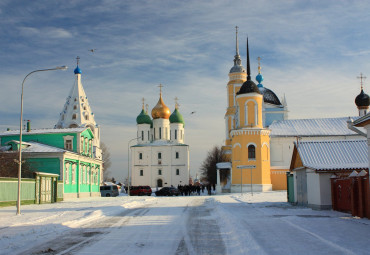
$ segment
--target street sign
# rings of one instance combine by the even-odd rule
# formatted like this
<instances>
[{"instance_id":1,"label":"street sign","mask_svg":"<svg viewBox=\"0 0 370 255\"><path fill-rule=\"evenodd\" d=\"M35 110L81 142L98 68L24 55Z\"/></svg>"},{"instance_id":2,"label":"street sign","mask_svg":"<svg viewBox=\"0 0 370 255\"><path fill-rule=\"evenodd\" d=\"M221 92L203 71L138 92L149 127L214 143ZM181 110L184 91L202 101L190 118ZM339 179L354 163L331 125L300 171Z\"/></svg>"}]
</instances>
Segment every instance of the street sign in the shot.
<instances>
[{"instance_id":1,"label":"street sign","mask_svg":"<svg viewBox=\"0 0 370 255\"><path fill-rule=\"evenodd\" d=\"M239 169L244 169L249 168L247 169L252 169L256 168L256 165L240 165L236 167Z\"/></svg>"}]
</instances>

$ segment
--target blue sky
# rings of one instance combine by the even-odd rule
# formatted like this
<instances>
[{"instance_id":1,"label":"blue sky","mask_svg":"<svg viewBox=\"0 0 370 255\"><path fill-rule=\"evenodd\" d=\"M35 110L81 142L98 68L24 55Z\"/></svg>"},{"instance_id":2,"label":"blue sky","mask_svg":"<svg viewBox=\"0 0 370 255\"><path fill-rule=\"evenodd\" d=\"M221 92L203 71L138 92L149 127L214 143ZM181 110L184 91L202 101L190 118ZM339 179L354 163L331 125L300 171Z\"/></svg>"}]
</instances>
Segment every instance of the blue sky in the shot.
<instances>
[{"instance_id":1,"label":"blue sky","mask_svg":"<svg viewBox=\"0 0 370 255\"><path fill-rule=\"evenodd\" d=\"M173 112L175 96L179 97L180 109L186 123L186 141L190 146L190 160L191 172L194 176L207 152L214 145L222 145L224 138L224 117L226 106L226 86L235 51L235 25L239 26L240 52L245 66L245 42L248 33L250 47L252 78L257 74L257 56L261 57L264 86L274 91L280 98L285 94L288 104L289 118L302 118L352 116L358 115L353 100L360 90L358 77L361 72L370 76L370 14L370 3L366 1L204 1L189 0L185 1L27 1L1 0L0 5L0 77L2 86L0 116L0 129L18 128L21 83L25 75L33 70L64 65L69 66L69 70L33 74L26 82L24 119L31 119L33 128L47 128L55 125L68 93L74 82L73 70L76 64L76 55L81 57L82 82L101 130L102 140L109 146L112 156L111 175L122 180L127 174L127 141L136 136L136 125L135 120L141 109L141 97L145 98L151 110L158 100L158 84L163 83L164 102ZM365 91L370 93L369 79L364 81ZM97 49L94 53L87 51L92 48ZM190 115L193 110L197 114Z\"/></svg>"}]
</instances>

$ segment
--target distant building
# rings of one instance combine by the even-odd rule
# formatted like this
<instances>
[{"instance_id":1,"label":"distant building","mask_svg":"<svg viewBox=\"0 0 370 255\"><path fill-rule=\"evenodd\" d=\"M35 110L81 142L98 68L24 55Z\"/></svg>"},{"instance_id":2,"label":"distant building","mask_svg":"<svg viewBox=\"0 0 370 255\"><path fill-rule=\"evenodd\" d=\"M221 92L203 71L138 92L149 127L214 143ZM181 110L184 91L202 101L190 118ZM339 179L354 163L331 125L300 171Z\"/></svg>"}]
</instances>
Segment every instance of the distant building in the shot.
<instances>
[{"instance_id":1,"label":"distant building","mask_svg":"<svg viewBox=\"0 0 370 255\"><path fill-rule=\"evenodd\" d=\"M189 183L189 146L184 143L185 137L185 124L183 116L179 113L177 101L172 115L169 109L164 103L162 97L162 91L160 91L159 101L152 110L151 114L153 119L149 116L143 100L142 110L136 119L137 125L137 138L138 144L131 147L131 185L135 186L140 185L148 185L152 187L156 187L184 185Z\"/></svg>"},{"instance_id":2,"label":"distant building","mask_svg":"<svg viewBox=\"0 0 370 255\"><path fill-rule=\"evenodd\" d=\"M288 112L285 96L281 102L274 92L262 85L262 78L260 62L258 66L257 85L252 81L250 69L248 39L247 43L247 70L242 66L238 48L238 39L236 34L236 54L234 58L234 64L229 73L229 81L227 85L227 108L225 116L226 130L225 144L222 149L227 158L227 162L220 162L217 166L220 171L228 171L230 178L221 185L218 171L218 191L231 192L240 192L242 187L249 191L253 181L253 189L257 191L274 190L286 190L286 174L289 170L294 146L294 142L308 140L329 140L364 139L361 135L347 128L347 118L302 119L288 120ZM356 99L356 104L359 110L359 114L363 115L369 107L369 97L363 91L361 85L361 93Z\"/></svg>"}]
</instances>

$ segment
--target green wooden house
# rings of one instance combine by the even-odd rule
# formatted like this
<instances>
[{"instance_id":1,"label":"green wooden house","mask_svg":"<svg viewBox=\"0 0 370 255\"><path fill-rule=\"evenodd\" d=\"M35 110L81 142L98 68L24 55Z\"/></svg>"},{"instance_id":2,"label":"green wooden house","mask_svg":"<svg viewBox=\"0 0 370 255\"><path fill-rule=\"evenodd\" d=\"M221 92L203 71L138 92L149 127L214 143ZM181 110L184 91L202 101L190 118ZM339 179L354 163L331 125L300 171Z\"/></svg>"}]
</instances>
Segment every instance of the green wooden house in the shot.
<instances>
[{"instance_id":1,"label":"green wooden house","mask_svg":"<svg viewBox=\"0 0 370 255\"><path fill-rule=\"evenodd\" d=\"M63 199L93 196L100 196L100 192L99 188L102 174L102 160L94 157L94 135L89 127L79 128L53 129L42 129L28 130L23 134L22 151L23 158L29 163L32 171L55 174L59 175L59 179L63 181ZM15 131L8 131L0 133L1 145L3 150L16 153L19 148L19 130Z\"/></svg>"}]
</instances>

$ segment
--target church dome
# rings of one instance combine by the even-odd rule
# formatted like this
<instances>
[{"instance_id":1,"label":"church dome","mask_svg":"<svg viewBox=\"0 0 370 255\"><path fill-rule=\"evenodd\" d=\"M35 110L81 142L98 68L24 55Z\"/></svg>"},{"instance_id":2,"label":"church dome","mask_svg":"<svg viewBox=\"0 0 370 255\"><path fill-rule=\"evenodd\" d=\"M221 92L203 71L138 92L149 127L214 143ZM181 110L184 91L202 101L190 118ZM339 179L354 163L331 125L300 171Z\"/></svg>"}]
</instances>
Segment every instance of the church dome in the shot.
<instances>
[{"instance_id":1,"label":"church dome","mask_svg":"<svg viewBox=\"0 0 370 255\"><path fill-rule=\"evenodd\" d=\"M230 73L246 73L246 72L245 68L241 65L234 65L230 70L229 74Z\"/></svg>"},{"instance_id":2,"label":"church dome","mask_svg":"<svg viewBox=\"0 0 370 255\"><path fill-rule=\"evenodd\" d=\"M363 89L361 89L361 93L355 98L355 103L357 107L368 107L370 104L370 99L368 94L364 93Z\"/></svg>"},{"instance_id":3,"label":"church dome","mask_svg":"<svg viewBox=\"0 0 370 255\"><path fill-rule=\"evenodd\" d=\"M263 80L264 80L262 75L260 72L256 77L256 80L260 85Z\"/></svg>"},{"instance_id":4,"label":"church dome","mask_svg":"<svg viewBox=\"0 0 370 255\"><path fill-rule=\"evenodd\" d=\"M169 118L171 114L170 110L164 103L162 97L162 95L161 94L158 102L154 108L152 110L151 114L153 119L157 119L161 118L165 119L169 119Z\"/></svg>"},{"instance_id":5,"label":"church dome","mask_svg":"<svg viewBox=\"0 0 370 255\"><path fill-rule=\"evenodd\" d=\"M180 113L176 107L174 111L171 115L169 119L170 121L170 123L180 123L185 124L183 118L183 117Z\"/></svg>"},{"instance_id":6,"label":"church dome","mask_svg":"<svg viewBox=\"0 0 370 255\"><path fill-rule=\"evenodd\" d=\"M144 109L142 109L141 113L137 116L136 120L137 124L148 124L152 125L152 121L150 117Z\"/></svg>"},{"instance_id":7,"label":"church dome","mask_svg":"<svg viewBox=\"0 0 370 255\"><path fill-rule=\"evenodd\" d=\"M259 87L259 89L262 95L263 95L263 99L265 103L269 103L271 104L280 106L281 104L280 100L279 99L273 91L267 88L263 87Z\"/></svg>"},{"instance_id":8,"label":"church dome","mask_svg":"<svg viewBox=\"0 0 370 255\"><path fill-rule=\"evenodd\" d=\"M81 74L82 72L78 65L77 66L74 70L74 73L77 74Z\"/></svg>"},{"instance_id":9,"label":"church dome","mask_svg":"<svg viewBox=\"0 0 370 255\"><path fill-rule=\"evenodd\" d=\"M251 93L256 93L261 94L260 90L259 89L255 83L251 80L246 80L248 81L244 82L239 91L238 93L237 91L237 95Z\"/></svg>"}]
</instances>

